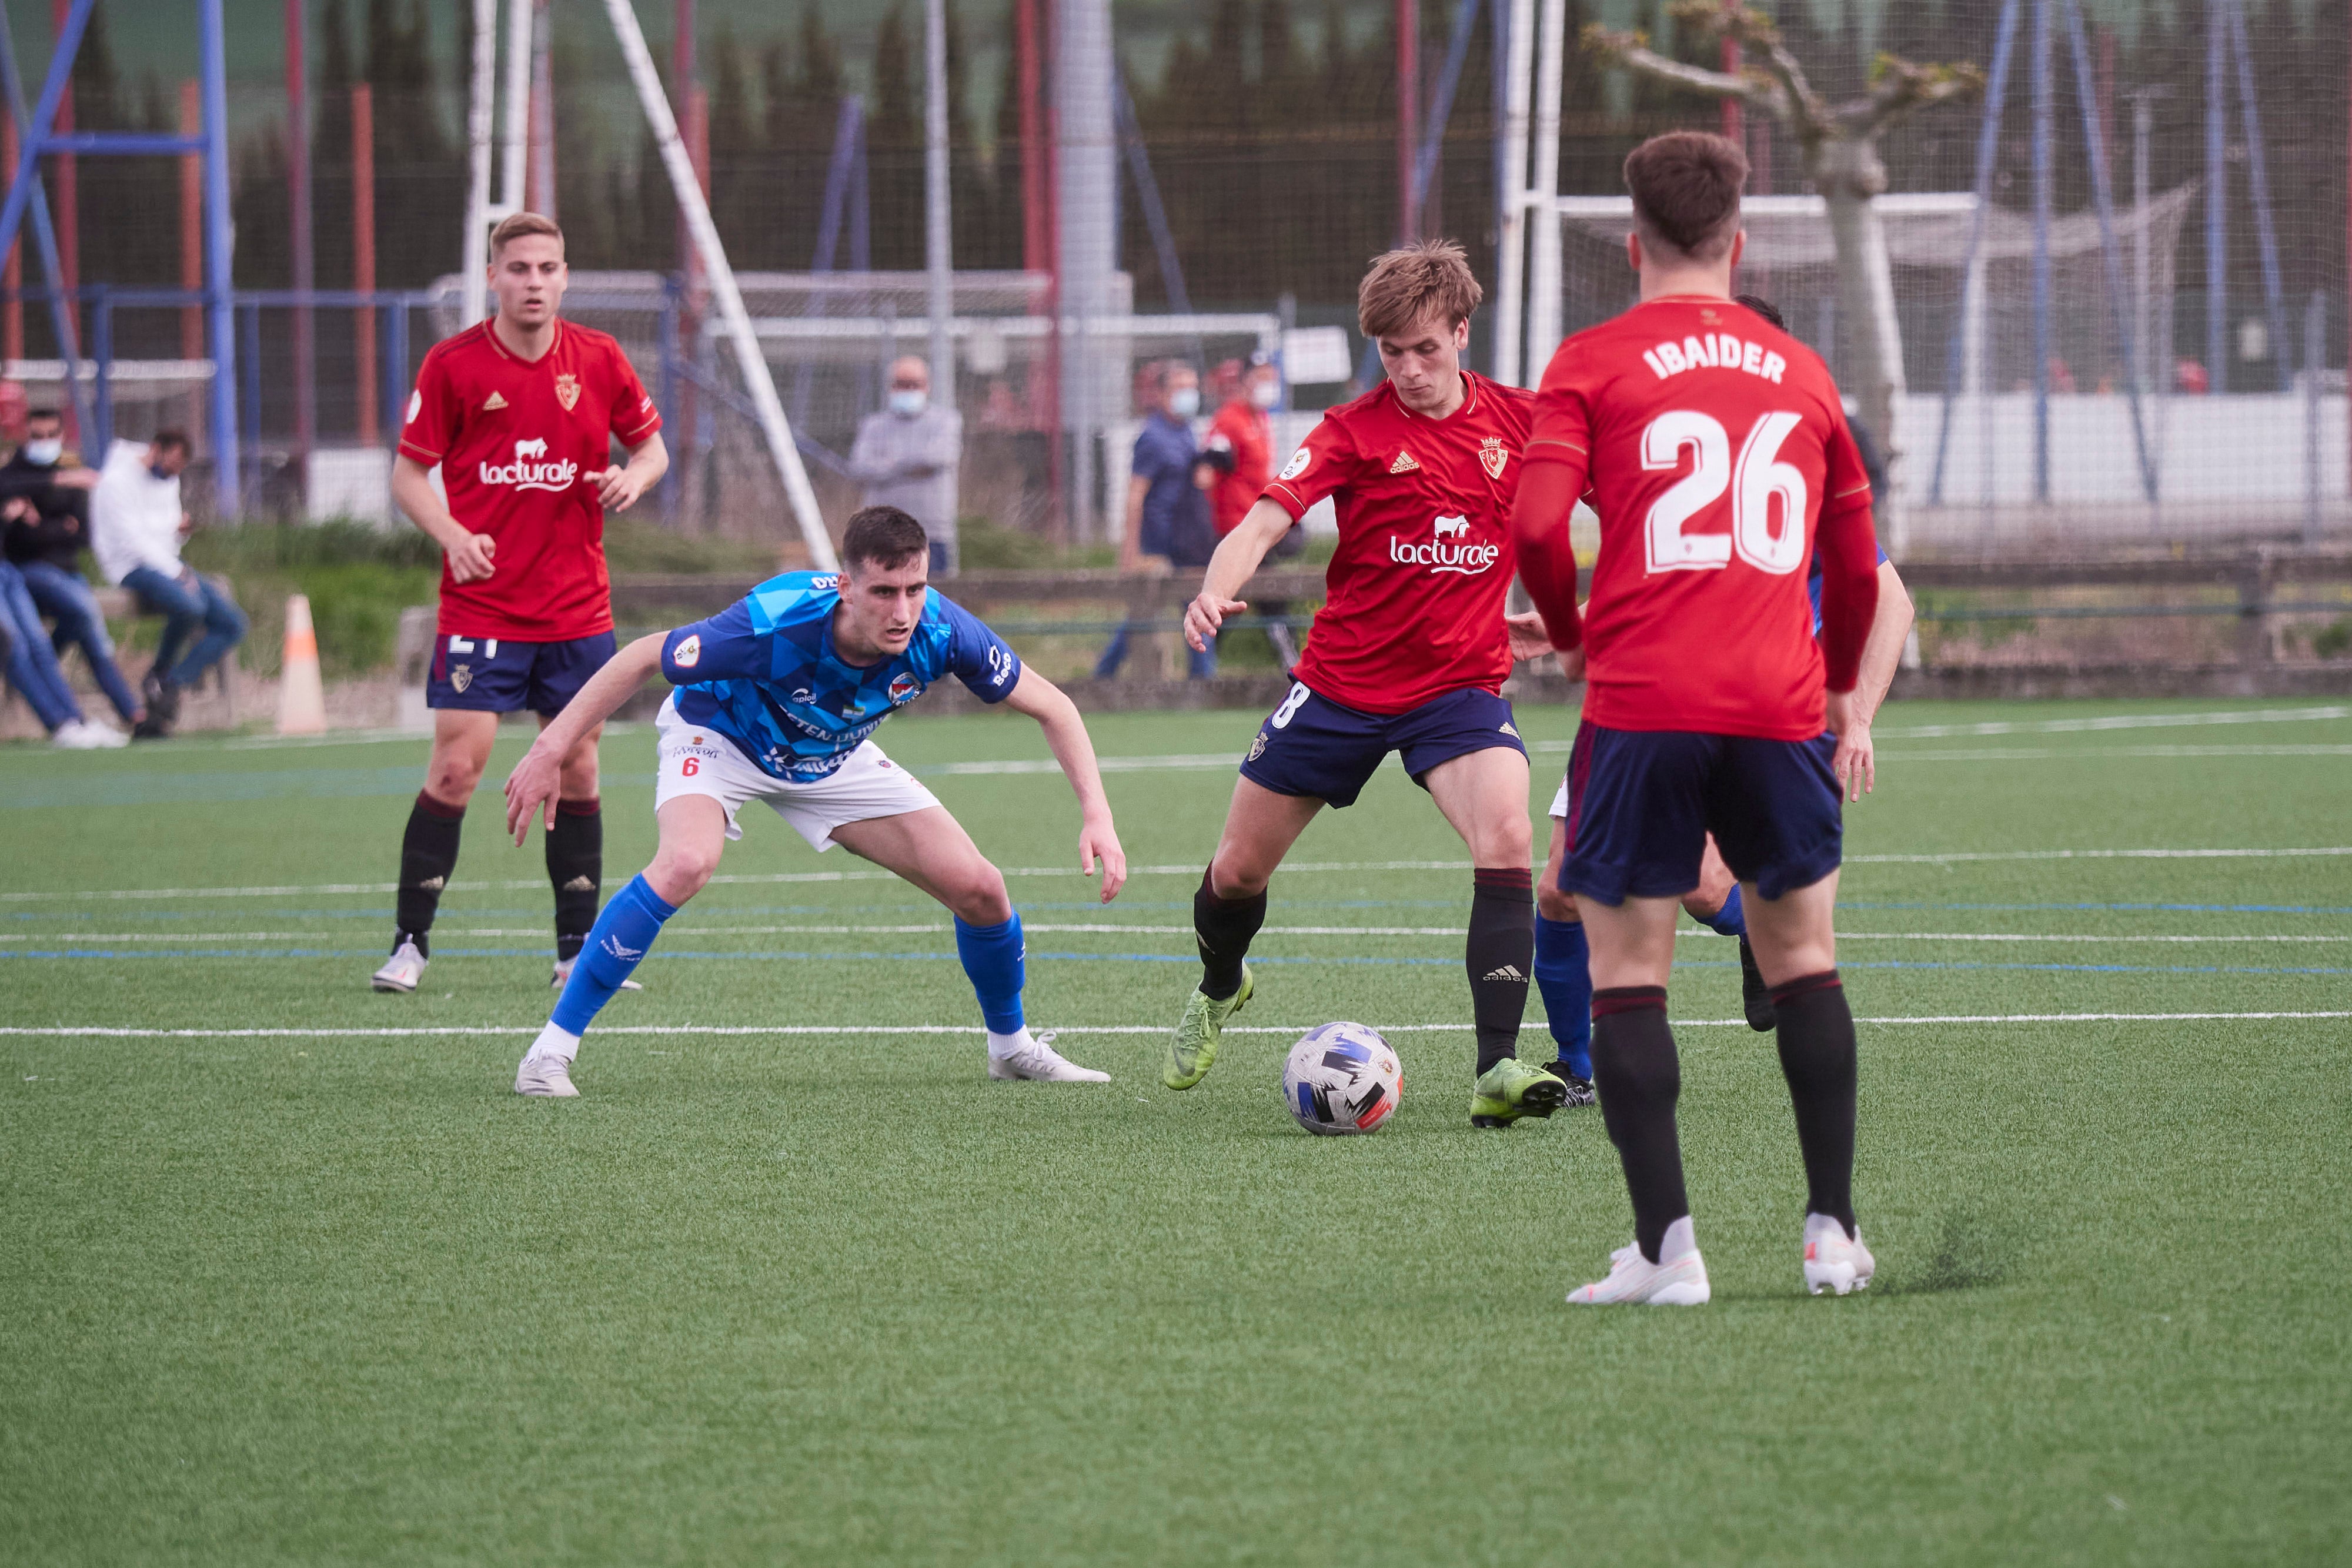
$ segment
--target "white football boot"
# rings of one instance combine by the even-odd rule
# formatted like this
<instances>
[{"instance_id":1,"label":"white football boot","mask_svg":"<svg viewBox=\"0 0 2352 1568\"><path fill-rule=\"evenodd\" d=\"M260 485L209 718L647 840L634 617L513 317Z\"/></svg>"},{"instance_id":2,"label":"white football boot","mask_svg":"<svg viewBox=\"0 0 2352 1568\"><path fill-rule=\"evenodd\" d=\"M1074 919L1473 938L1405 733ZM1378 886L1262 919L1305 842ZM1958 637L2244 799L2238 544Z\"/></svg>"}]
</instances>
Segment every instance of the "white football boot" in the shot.
<instances>
[{"instance_id":1,"label":"white football boot","mask_svg":"<svg viewBox=\"0 0 2352 1568\"><path fill-rule=\"evenodd\" d=\"M988 1063L988 1075L992 1080L1085 1082L1108 1082L1109 1074L1073 1064L1050 1048L1055 1036L1051 1030L1032 1039L1025 1028L1012 1039L1009 1049L999 1050L992 1036Z\"/></svg>"},{"instance_id":2,"label":"white football boot","mask_svg":"<svg viewBox=\"0 0 2352 1568\"><path fill-rule=\"evenodd\" d=\"M554 963L551 988L560 991L565 987L572 975L576 959L559 959ZM625 979L620 986L621 990L642 991L643 986L633 979Z\"/></svg>"},{"instance_id":3,"label":"white football boot","mask_svg":"<svg viewBox=\"0 0 2352 1568\"><path fill-rule=\"evenodd\" d=\"M416 990L428 961L413 941L404 941L393 953L387 961L372 977L372 987L375 991L408 993Z\"/></svg>"},{"instance_id":4,"label":"white football boot","mask_svg":"<svg viewBox=\"0 0 2352 1568\"><path fill-rule=\"evenodd\" d=\"M1828 1291L1840 1296L1866 1288L1874 1274L1874 1258L1856 1232L1850 1239L1839 1221L1829 1216L1810 1212L1806 1218L1803 1236L1803 1280L1810 1293L1817 1295Z\"/></svg>"},{"instance_id":5,"label":"white football boot","mask_svg":"<svg viewBox=\"0 0 2352 1568\"><path fill-rule=\"evenodd\" d=\"M1660 1248L1661 1262L1650 1263L1634 1244L1612 1252L1611 1271L1606 1279L1581 1286L1565 1298L1570 1304L1628 1304L1698 1305L1709 1302L1711 1291L1702 1257L1696 1246L1690 1218L1685 1217L1670 1226Z\"/></svg>"},{"instance_id":6,"label":"white football boot","mask_svg":"<svg viewBox=\"0 0 2352 1568\"><path fill-rule=\"evenodd\" d=\"M516 1093L526 1096L564 1098L580 1096L569 1075L569 1061L552 1054L526 1055L519 1066L514 1086Z\"/></svg>"}]
</instances>

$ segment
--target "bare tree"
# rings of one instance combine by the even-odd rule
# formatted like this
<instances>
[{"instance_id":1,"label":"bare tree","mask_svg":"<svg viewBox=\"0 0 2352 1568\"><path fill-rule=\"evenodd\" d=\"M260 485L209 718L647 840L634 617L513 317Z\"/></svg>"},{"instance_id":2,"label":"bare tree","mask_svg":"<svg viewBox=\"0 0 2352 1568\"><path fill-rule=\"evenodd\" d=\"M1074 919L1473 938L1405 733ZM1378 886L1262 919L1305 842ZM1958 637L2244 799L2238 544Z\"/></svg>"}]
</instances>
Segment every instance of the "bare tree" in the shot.
<instances>
[{"instance_id":1,"label":"bare tree","mask_svg":"<svg viewBox=\"0 0 2352 1568\"><path fill-rule=\"evenodd\" d=\"M1861 383L1853 389L1863 413L1895 463L1903 444L1895 420L1895 399L1906 389L1900 336L1885 232L1872 202L1888 184L1876 141L1883 132L1922 108L1974 96L1983 90L1984 73L1973 64L1921 65L1884 52L1874 62L1866 93L1836 104L1818 94L1770 19L1759 11L1710 0L1677 0L1667 12L1678 26L1716 39L1727 36L1742 45L1744 58L1759 61L1735 75L1680 62L1652 50L1644 35L1588 26L1581 37L1590 55L1675 89L1718 99L1736 99L1780 120L1800 144L1806 177L1825 201L1837 261L1840 313Z\"/></svg>"}]
</instances>

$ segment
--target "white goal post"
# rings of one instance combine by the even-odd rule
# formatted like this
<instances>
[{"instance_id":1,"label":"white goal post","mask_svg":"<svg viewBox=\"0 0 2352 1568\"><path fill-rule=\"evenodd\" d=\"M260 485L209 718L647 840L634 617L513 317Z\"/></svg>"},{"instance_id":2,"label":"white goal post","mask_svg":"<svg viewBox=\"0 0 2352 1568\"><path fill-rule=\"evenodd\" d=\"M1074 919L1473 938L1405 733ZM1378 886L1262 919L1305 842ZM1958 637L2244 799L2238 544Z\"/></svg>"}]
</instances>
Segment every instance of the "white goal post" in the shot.
<instances>
[{"instance_id":1,"label":"white goal post","mask_svg":"<svg viewBox=\"0 0 2352 1568\"><path fill-rule=\"evenodd\" d=\"M836 555L769 368L630 0L605 0L605 7L680 212L697 253L768 449L812 561L821 570L837 570ZM509 97L504 164L507 203L497 208L490 204L489 179L497 0L474 0L476 26L472 101L468 122L472 156L465 262L467 315L478 319L490 222L518 208L521 200L523 109L527 106L530 0L502 0L515 9L509 41Z\"/></svg>"}]
</instances>

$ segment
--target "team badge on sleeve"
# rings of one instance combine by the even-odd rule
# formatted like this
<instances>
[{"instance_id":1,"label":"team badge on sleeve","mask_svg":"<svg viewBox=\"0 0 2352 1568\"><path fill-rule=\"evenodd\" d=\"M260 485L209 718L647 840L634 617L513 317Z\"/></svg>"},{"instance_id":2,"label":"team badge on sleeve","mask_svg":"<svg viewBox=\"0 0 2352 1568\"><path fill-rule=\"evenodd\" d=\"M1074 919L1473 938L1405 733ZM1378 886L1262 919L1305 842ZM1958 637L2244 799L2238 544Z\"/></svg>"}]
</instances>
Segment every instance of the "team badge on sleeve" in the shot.
<instances>
[{"instance_id":1,"label":"team badge on sleeve","mask_svg":"<svg viewBox=\"0 0 2352 1568\"><path fill-rule=\"evenodd\" d=\"M688 636L678 643L672 653L671 661L677 667L684 669L694 667L698 662L700 652L699 634L696 633Z\"/></svg>"},{"instance_id":2,"label":"team badge on sleeve","mask_svg":"<svg viewBox=\"0 0 2352 1568\"><path fill-rule=\"evenodd\" d=\"M572 410L580 398L582 388L578 376L570 372L562 372L556 377L554 386L555 394L562 406L567 413Z\"/></svg>"},{"instance_id":3,"label":"team badge on sleeve","mask_svg":"<svg viewBox=\"0 0 2352 1568\"><path fill-rule=\"evenodd\" d=\"M1311 462L1312 455L1308 447L1303 444L1293 455L1276 477L1286 481L1296 478L1305 471Z\"/></svg>"},{"instance_id":4,"label":"team badge on sleeve","mask_svg":"<svg viewBox=\"0 0 2352 1568\"><path fill-rule=\"evenodd\" d=\"M1499 480L1510 455L1498 438L1487 437L1483 440L1478 455L1480 463L1491 479Z\"/></svg>"}]
</instances>

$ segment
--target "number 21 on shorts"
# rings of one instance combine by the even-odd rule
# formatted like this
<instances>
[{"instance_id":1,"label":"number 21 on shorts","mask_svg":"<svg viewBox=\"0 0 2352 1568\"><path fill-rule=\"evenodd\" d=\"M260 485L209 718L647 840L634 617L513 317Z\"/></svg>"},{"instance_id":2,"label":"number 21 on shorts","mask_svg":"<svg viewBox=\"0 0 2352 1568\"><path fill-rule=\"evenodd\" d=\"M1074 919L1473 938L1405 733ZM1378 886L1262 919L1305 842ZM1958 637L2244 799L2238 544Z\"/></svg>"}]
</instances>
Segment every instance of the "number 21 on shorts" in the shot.
<instances>
[{"instance_id":1,"label":"number 21 on shorts","mask_svg":"<svg viewBox=\"0 0 2352 1568\"><path fill-rule=\"evenodd\" d=\"M1647 572L1722 570L1734 555L1769 574L1786 576L1805 563L1808 489L1803 473L1778 457L1780 447L1802 421L1799 413L1774 410L1759 416L1734 463L1725 425L1707 413L1685 409L1659 414L1642 433L1642 458L1645 470L1678 469L1685 448L1696 453L1693 469L1659 497L1649 511L1643 533ZM1728 533L1687 534L1685 526L1717 503L1730 490L1733 526ZM1780 530L1772 532L1772 501L1782 502Z\"/></svg>"}]
</instances>

